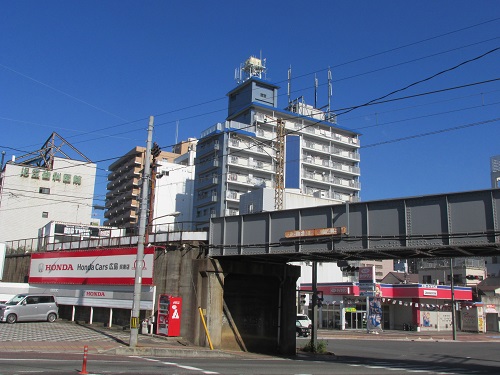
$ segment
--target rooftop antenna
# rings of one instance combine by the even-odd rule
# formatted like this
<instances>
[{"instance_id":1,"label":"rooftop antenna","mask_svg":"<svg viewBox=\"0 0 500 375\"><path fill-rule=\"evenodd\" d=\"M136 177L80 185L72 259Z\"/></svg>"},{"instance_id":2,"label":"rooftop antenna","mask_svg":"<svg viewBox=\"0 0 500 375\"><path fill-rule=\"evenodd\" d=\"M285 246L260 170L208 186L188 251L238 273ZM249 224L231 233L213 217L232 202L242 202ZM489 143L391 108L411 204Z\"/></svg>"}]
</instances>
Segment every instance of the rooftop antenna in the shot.
<instances>
[{"instance_id":1,"label":"rooftop antenna","mask_svg":"<svg viewBox=\"0 0 500 375\"><path fill-rule=\"evenodd\" d=\"M314 108L317 108L317 98L318 84L318 80L316 76L316 74L315 73L314 84L315 89L314 94L315 97L314 102Z\"/></svg>"},{"instance_id":2,"label":"rooftop antenna","mask_svg":"<svg viewBox=\"0 0 500 375\"><path fill-rule=\"evenodd\" d=\"M291 82L292 70L291 65L288 70L288 85L287 89L288 91L288 102L290 105L291 101Z\"/></svg>"},{"instance_id":3,"label":"rooftop antenna","mask_svg":"<svg viewBox=\"0 0 500 375\"><path fill-rule=\"evenodd\" d=\"M178 139L178 134L179 120L177 120L176 123L176 128L175 143L173 144L177 145Z\"/></svg>"},{"instance_id":4,"label":"rooftop antenna","mask_svg":"<svg viewBox=\"0 0 500 375\"><path fill-rule=\"evenodd\" d=\"M330 67L328 69L328 109L327 107L328 113L328 118L332 117L331 116L331 106L332 88L332 75Z\"/></svg>"}]
</instances>

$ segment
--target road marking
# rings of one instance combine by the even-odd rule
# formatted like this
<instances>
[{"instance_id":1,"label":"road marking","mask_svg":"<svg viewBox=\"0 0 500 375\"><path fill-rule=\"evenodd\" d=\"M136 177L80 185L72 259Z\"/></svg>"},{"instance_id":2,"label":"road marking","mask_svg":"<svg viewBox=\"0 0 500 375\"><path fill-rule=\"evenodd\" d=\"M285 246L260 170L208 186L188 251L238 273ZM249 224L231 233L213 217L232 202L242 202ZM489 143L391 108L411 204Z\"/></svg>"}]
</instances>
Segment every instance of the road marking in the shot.
<instances>
[{"instance_id":1,"label":"road marking","mask_svg":"<svg viewBox=\"0 0 500 375\"><path fill-rule=\"evenodd\" d=\"M188 370L197 371L198 371L204 374L214 375L218 375L219 373L217 372L206 370L199 368L191 366L184 365L178 364L180 363L161 361L161 360L143 357L137 356L131 356L129 357L135 358L139 358L147 360L147 361L156 362L169 366L172 366Z\"/></svg>"}]
</instances>

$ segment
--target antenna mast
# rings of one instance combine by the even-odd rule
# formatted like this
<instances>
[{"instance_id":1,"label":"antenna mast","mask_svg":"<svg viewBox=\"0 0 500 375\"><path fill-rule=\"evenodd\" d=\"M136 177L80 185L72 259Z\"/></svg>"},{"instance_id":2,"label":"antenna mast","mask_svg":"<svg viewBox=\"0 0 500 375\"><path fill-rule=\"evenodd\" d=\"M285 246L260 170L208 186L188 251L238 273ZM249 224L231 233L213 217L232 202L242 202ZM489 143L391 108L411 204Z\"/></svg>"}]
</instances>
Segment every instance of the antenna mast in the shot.
<instances>
[{"instance_id":1,"label":"antenna mast","mask_svg":"<svg viewBox=\"0 0 500 375\"><path fill-rule=\"evenodd\" d=\"M328 110L327 114L328 118L331 118L331 106L332 88L332 74L329 66L328 71Z\"/></svg>"},{"instance_id":2,"label":"antenna mast","mask_svg":"<svg viewBox=\"0 0 500 375\"><path fill-rule=\"evenodd\" d=\"M314 94L315 97L314 102L314 108L317 108L317 98L318 84L318 80L316 76L316 74L315 73L314 84L315 89Z\"/></svg>"},{"instance_id":3,"label":"antenna mast","mask_svg":"<svg viewBox=\"0 0 500 375\"><path fill-rule=\"evenodd\" d=\"M288 94L288 102L290 105L291 101L291 82L292 70L291 65L288 70L288 84L287 88Z\"/></svg>"}]
</instances>

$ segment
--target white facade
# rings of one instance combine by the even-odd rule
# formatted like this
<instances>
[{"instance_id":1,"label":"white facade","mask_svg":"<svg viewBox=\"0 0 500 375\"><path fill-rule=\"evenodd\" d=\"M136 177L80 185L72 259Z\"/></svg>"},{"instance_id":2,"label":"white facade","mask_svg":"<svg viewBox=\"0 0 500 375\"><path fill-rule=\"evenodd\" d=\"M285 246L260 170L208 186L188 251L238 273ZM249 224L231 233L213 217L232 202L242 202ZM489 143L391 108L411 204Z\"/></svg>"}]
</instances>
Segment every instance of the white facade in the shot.
<instances>
[{"instance_id":1,"label":"white facade","mask_svg":"<svg viewBox=\"0 0 500 375\"><path fill-rule=\"evenodd\" d=\"M192 215L195 167L192 165L183 165L165 162L161 162L157 169L153 217L153 232L184 230L188 230L192 229L193 221Z\"/></svg>"},{"instance_id":2,"label":"white facade","mask_svg":"<svg viewBox=\"0 0 500 375\"><path fill-rule=\"evenodd\" d=\"M318 263L317 268L317 283L328 283L341 282L348 281L343 278L343 274L340 268L335 262L325 262L323 263ZM301 262L293 265L301 265L301 276L297 281L297 285L308 283L312 283L312 264L309 262Z\"/></svg>"},{"instance_id":3,"label":"white facade","mask_svg":"<svg viewBox=\"0 0 500 375\"><path fill-rule=\"evenodd\" d=\"M261 188L263 189L254 190L240 196L240 203L239 210L240 214L245 214L261 212L275 211L275 190L270 188ZM283 202L283 209L294 209L299 208L323 206L327 205L340 204L339 201L302 194L299 192L290 191L286 190L284 193Z\"/></svg>"},{"instance_id":4,"label":"white facade","mask_svg":"<svg viewBox=\"0 0 500 375\"><path fill-rule=\"evenodd\" d=\"M5 242L38 237L40 228L44 227L49 221L61 221L75 223L89 224L91 219L96 170L96 165L92 163L54 157L53 165L51 170L30 165L23 165L12 162L7 163L2 173L0 196L0 242Z\"/></svg>"}]
</instances>

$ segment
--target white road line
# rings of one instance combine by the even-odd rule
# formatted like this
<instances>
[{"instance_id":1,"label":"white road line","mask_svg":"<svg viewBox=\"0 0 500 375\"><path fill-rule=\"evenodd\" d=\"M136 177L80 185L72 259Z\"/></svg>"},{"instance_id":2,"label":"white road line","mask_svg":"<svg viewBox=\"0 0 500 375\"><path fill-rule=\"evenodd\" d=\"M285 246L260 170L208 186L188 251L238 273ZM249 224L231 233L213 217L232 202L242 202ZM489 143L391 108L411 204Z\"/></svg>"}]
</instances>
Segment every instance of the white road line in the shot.
<instances>
[{"instance_id":1,"label":"white road line","mask_svg":"<svg viewBox=\"0 0 500 375\"><path fill-rule=\"evenodd\" d=\"M205 374L212 375L218 375L219 373L217 372L206 370L199 368L191 366L184 365L178 364L180 363L161 361L161 360L144 357L136 356L129 356L132 358L138 358L153 362L158 362L165 365L170 366L172 366L188 370L197 371L198 371Z\"/></svg>"}]
</instances>

